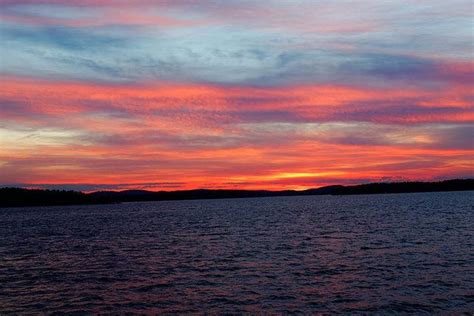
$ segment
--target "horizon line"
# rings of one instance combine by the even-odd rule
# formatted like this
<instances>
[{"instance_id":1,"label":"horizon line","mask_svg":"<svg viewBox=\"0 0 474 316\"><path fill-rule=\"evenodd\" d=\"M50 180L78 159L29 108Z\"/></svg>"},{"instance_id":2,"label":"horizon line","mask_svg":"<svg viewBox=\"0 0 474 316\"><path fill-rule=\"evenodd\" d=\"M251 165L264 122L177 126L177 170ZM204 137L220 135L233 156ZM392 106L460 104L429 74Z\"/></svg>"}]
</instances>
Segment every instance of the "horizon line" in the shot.
<instances>
[{"instance_id":1,"label":"horizon line","mask_svg":"<svg viewBox=\"0 0 474 316\"><path fill-rule=\"evenodd\" d=\"M15 189L61 191L69 191L80 192L85 194L89 194L99 192L122 192L131 191L162 192L175 192L198 191L244 191L255 192L259 191L274 192L282 192L286 191L297 192L302 192L331 187L351 187L364 185L379 184L413 183L439 183L453 181L459 181L474 180L474 177L462 177L458 178L452 178L436 180L396 180L364 182L345 184L334 184L311 187L300 189L283 188L281 189L267 189L263 188L259 189L231 188L215 188L203 187L186 189L166 190L166 187L162 187L158 190L153 190L142 188L119 189L107 188L92 190L81 190L72 188L74 186L115 186L112 184L108 185L104 184L66 184L63 188L59 187L65 184L1 184L0 185L0 189ZM115 184L120 185L135 185L133 184ZM135 184L139 186L144 184ZM70 188L66 188L68 186L73 186Z\"/></svg>"}]
</instances>

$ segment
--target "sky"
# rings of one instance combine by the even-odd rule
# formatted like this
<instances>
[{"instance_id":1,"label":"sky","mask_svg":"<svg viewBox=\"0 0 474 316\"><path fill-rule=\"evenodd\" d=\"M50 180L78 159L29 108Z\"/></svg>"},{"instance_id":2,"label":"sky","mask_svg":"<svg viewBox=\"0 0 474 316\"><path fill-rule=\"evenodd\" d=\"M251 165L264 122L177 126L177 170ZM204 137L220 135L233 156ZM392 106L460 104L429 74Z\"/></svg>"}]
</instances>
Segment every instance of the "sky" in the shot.
<instances>
[{"instance_id":1,"label":"sky","mask_svg":"<svg viewBox=\"0 0 474 316\"><path fill-rule=\"evenodd\" d=\"M0 0L0 186L80 190L84 191L133 189L172 190L201 188L220 189L303 189L335 184L353 184L384 181L433 180L474 177L474 37L473 2L469 0L356 0L277 0L262 1L236 0Z\"/></svg>"}]
</instances>

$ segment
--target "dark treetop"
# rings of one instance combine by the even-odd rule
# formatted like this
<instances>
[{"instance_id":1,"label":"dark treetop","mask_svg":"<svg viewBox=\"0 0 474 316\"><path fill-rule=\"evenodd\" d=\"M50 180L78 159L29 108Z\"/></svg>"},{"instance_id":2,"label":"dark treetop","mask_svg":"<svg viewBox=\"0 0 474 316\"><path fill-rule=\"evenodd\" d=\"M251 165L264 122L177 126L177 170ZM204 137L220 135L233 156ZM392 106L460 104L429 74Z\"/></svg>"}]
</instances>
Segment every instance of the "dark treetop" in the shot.
<instances>
[{"instance_id":1,"label":"dark treetop","mask_svg":"<svg viewBox=\"0 0 474 316\"><path fill-rule=\"evenodd\" d=\"M162 191L156 192L141 190L130 190L117 192L111 191L101 191L90 193L85 193L73 191L45 190L14 188L0 188L0 207L33 206L87 204L113 203L141 201L179 200L202 199L239 198L283 196L320 195L328 194L335 195L366 194L399 193L450 191L461 191L474 190L474 179L456 179L437 182L407 182L385 183L374 183L351 186L337 185L299 191L286 190L282 191L250 190L211 190L205 189L178 191Z\"/></svg>"}]
</instances>

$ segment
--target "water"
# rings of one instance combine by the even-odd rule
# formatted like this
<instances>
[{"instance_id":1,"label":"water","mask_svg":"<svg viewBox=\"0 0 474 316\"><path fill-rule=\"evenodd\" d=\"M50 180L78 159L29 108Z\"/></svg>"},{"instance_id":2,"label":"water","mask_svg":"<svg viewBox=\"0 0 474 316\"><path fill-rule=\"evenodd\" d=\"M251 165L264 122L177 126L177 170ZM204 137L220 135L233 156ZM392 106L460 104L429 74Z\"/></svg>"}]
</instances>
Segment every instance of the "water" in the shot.
<instances>
[{"instance_id":1,"label":"water","mask_svg":"<svg viewBox=\"0 0 474 316\"><path fill-rule=\"evenodd\" d=\"M315 313L456 313L474 313L474 192L352 196L323 196L129 203L116 205L51 207L0 209L0 313L159 313L292 312Z\"/></svg>"}]
</instances>

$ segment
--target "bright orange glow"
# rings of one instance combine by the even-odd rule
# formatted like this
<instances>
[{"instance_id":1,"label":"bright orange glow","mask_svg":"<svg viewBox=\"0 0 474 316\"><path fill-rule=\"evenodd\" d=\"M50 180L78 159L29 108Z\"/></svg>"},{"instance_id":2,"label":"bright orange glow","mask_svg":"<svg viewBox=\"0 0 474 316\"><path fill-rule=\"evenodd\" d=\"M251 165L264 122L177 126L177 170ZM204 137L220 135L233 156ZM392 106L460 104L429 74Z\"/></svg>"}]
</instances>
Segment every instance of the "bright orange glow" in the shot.
<instances>
[{"instance_id":1,"label":"bright orange glow","mask_svg":"<svg viewBox=\"0 0 474 316\"><path fill-rule=\"evenodd\" d=\"M425 180L471 175L474 165L472 159L474 153L467 140L460 142L461 130L474 120L472 108L468 101L472 93L465 85L449 86L442 89L364 89L346 86L317 85L276 88L260 88L173 84L157 82L131 86L123 84L109 85L51 81L4 77L0 89L0 97L11 105L1 108L1 116L8 125L1 130L0 171L2 183L27 183L32 185L81 184L85 187L121 189L137 188L163 190L200 188L301 189L333 184L357 183L371 181L410 179Z\"/></svg>"}]
</instances>

